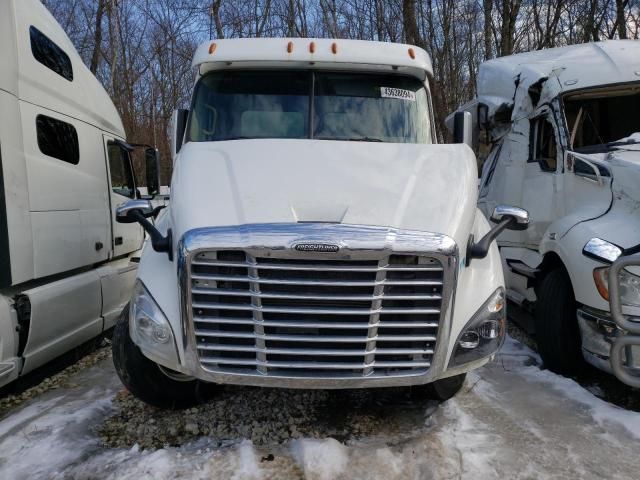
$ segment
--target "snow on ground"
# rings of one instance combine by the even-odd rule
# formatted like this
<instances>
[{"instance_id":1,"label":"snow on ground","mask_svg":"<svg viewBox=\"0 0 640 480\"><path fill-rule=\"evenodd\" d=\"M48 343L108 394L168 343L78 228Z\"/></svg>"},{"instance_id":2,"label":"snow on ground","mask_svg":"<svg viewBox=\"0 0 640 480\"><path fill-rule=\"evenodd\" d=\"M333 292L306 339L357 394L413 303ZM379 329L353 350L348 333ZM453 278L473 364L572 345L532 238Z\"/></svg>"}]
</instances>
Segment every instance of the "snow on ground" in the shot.
<instances>
[{"instance_id":1,"label":"snow on ground","mask_svg":"<svg viewBox=\"0 0 640 480\"><path fill-rule=\"evenodd\" d=\"M256 446L249 440L233 441L222 445L205 437L186 445L155 450L104 448L94 430L114 410L112 399L121 387L109 360L75 375L64 388L49 392L15 410L0 421L0 478L23 479L174 479L265 479L276 478L343 479L362 478L375 479L484 478L557 479L564 478L639 478L640 414L621 409L601 400L573 381L540 369L537 354L509 338L496 361L470 375L462 392L454 399L436 408L425 403L423 417L413 429L340 442L333 438L304 438L291 440L283 444ZM398 402L393 408L407 408L406 403Z\"/></svg>"}]
</instances>

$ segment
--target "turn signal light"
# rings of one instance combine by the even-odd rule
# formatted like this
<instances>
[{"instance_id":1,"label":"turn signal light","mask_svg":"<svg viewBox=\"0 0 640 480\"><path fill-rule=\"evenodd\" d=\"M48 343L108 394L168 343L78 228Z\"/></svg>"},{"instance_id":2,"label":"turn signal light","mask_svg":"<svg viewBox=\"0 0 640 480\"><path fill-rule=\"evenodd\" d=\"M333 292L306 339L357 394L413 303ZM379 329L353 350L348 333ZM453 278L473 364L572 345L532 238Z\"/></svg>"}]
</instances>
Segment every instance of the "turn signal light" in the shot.
<instances>
[{"instance_id":1,"label":"turn signal light","mask_svg":"<svg viewBox=\"0 0 640 480\"><path fill-rule=\"evenodd\" d=\"M609 267L601 267L593 270L593 277L597 290L601 296L604 300L609 301L608 281Z\"/></svg>"}]
</instances>

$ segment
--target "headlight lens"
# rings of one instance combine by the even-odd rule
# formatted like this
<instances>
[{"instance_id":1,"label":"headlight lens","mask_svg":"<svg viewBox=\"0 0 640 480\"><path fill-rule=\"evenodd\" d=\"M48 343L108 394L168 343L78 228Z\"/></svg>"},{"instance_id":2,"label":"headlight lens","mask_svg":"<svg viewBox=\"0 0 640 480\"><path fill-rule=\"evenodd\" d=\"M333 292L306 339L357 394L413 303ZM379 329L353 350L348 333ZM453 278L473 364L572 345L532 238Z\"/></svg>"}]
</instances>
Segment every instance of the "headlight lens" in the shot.
<instances>
[{"instance_id":1,"label":"headlight lens","mask_svg":"<svg viewBox=\"0 0 640 480\"><path fill-rule=\"evenodd\" d=\"M640 277L637 276L623 269L620 273L620 295L622 304L630 306L640 306ZM609 278L609 266L605 267L600 267L593 270L593 276L596 287L602 298L609 302L608 280Z\"/></svg>"},{"instance_id":2,"label":"headlight lens","mask_svg":"<svg viewBox=\"0 0 640 480\"><path fill-rule=\"evenodd\" d=\"M133 341L143 352L149 358L170 368L176 369L178 360L174 336L168 320L144 285L138 280L135 286L133 295L130 305L130 334Z\"/></svg>"},{"instance_id":3,"label":"headlight lens","mask_svg":"<svg viewBox=\"0 0 640 480\"><path fill-rule=\"evenodd\" d=\"M506 310L504 288L499 288L488 299L467 324L458 337L454 351L449 363L449 367L453 367L486 357L498 350L504 340L506 331Z\"/></svg>"}]
</instances>

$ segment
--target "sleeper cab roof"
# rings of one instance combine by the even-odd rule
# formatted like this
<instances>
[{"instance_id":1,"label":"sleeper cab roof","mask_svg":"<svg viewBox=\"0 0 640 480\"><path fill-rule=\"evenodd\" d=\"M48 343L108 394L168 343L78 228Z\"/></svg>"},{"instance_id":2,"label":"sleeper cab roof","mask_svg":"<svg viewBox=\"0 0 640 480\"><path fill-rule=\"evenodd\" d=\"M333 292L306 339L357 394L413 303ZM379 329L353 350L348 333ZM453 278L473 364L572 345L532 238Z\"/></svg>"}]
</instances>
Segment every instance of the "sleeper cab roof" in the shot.
<instances>
[{"instance_id":1,"label":"sleeper cab roof","mask_svg":"<svg viewBox=\"0 0 640 480\"><path fill-rule=\"evenodd\" d=\"M210 40L202 44L197 48L192 65L199 68L199 73L204 75L207 71L228 68L307 68L397 72L412 75L423 81L429 76L433 75L431 60L426 51L418 47L406 44L368 41L306 38L247 38L239 39Z\"/></svg>"}]
</instances>

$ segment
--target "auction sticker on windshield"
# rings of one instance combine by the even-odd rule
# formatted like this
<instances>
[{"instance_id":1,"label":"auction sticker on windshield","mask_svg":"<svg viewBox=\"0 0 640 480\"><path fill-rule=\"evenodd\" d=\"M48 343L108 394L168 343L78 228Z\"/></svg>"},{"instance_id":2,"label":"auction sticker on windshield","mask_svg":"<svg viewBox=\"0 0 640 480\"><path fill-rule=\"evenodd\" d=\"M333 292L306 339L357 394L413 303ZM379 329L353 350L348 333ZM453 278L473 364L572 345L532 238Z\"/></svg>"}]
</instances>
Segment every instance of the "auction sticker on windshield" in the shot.
<instances>
[{"instance_id":1,"label":"auction sticker on windshield","mask_svg":"<svg viewBox=\"0 0 640 480\"><path fill-rule=\"evenodd\" d=\"M410 101L415 101L416 97L415 92L408 90L396 88L388 87L381 87L381 98L389 98L400 99Z\"/></svg>"}]
</instances>

